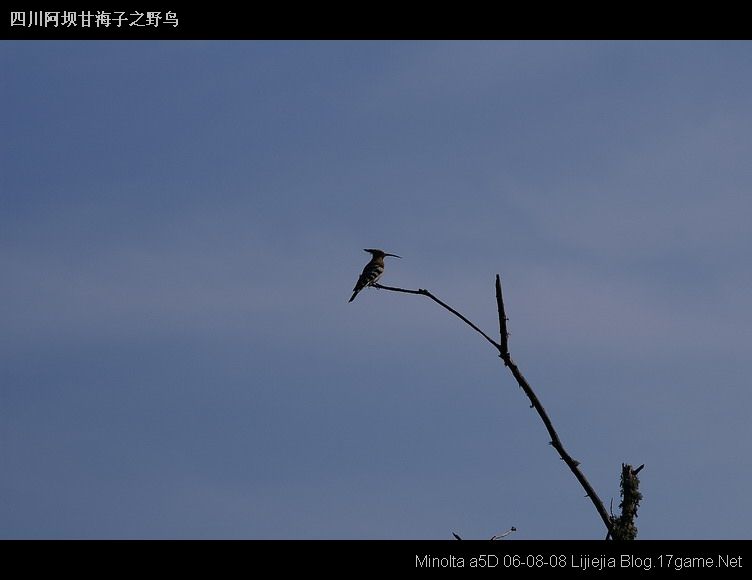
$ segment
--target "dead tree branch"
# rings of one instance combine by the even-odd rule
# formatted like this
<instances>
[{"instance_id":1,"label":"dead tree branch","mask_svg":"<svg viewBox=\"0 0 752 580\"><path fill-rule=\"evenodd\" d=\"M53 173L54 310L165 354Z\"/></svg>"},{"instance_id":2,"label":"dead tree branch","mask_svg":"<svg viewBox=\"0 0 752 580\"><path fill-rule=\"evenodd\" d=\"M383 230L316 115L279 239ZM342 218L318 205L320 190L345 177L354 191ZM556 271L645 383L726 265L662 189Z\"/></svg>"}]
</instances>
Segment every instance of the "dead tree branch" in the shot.
<instances>
[{"instance_id":1,"label":"dead tree branch","mask_svg":"<svg viewBox=\"0 0 752 580\"><path fill-rule=\"evenodd\" d=\"M596 492L582 472L579 467L579 462L572 458L564 447L548 415L534 391L521 372L509 353L508 344L507 318L504 305L500 279L500 275L496 275L496 297L499 320L500 342L498 343L492 339L476 325L459 312L442 301L427 290L423 289L413 290L374 284L374 287L391 291L426 296L459 318L484 337L498 352L500 357L508 368L540 417L550 437L550 443L556 450L572 472L590 499L608 531L609 535L613 536L614 520L610 517Z\"/></svg>"}]
</instances>

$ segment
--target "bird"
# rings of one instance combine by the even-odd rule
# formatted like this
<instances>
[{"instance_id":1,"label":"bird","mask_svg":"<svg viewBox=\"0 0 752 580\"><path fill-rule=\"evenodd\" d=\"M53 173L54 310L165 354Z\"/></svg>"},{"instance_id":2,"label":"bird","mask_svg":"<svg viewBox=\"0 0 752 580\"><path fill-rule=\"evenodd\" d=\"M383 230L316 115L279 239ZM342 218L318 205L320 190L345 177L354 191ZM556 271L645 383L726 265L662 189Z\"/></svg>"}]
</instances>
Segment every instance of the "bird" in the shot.
<instances>
[{"instance_id":1,"label":"bird","mask_svg":"<svg viewBox=\"0 0 752 580\"><path fill-rule=\"evenodd\" d=\"M379 249L364 249L373 256L361 273L353 290L353 294L348 302L352 302L360 291L364 288L376 283L383 273L384 269L384 258L387 256L402 258L394 254L387 253Z\"/></svg>"}]
</instances>

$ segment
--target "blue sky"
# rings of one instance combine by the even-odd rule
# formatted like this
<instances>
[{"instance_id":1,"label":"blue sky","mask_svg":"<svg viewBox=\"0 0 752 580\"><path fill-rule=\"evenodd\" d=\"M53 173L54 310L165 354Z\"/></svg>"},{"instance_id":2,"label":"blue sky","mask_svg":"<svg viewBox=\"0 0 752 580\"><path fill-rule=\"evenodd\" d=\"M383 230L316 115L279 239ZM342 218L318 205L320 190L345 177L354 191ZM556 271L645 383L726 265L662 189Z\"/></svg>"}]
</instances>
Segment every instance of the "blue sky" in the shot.
<instances>
[{"instance_id":1,"label":"blue sky","mask_svg":"<svg viewBox=\"0 0 752 580\"><path fill-rule=\"evenodd\" d=\"M637 523L641 538L749 538L752 482L750 249L752 245L752 44L734 42L5 42L0 44L4 122L0 150L0 491L0 538L415 538L488 537L516 525L516 538L603 538L604 527L572 476L550 447L542 424L483 338L424 298L367 289L350 305L346 300L372 246L404 256L388 262L383 283L428 289L495 334L494 274L502 274L510 323L511 351L553 419L564 442L607 505L618 500L620 463L647 464L642 474L643 503Z\"/></svg>"}]
</instances>

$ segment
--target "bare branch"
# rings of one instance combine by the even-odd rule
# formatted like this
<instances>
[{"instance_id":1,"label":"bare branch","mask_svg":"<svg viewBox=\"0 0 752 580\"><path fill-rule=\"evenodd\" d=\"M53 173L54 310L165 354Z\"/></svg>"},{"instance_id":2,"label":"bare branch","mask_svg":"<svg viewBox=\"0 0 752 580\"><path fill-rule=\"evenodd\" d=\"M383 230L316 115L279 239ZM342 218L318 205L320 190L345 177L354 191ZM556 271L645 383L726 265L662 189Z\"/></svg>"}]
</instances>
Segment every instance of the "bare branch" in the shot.
<instances>
[{"instance_id":1,"label":"bare branch","mask_svg":"<svg viewBox=\"0 0 752 580\"><path fill-rule=\"evenodd\" d=\"M499 351L500 346L484 332L467 318L457 311L439 299L427 290L423 289L413 290L387 286L375 283L373 287L390 291L412 294L423 295L429 298L459 318L479 333Z\"/></svg>"}]
</instances>

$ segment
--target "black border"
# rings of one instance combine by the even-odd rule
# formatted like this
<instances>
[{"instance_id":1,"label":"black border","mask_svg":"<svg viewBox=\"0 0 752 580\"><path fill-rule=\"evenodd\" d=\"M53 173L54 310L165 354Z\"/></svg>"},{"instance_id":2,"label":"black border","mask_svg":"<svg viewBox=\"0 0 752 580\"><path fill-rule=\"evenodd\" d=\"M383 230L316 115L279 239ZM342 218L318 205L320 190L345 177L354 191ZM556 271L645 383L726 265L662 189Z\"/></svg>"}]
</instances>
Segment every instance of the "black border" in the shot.
<instances>
[{"instance_id":1,"label":"black border","mask_svg":"<svg viewBox=\"0 0 752 580\"><path fill-rule=\"evenodd\" d=\"M361 5L309 3L300 5L252 3L238 4L206 3L189 7L162 0L116 3L109 2L81 7L61 2L55 5L12 5L3 11L0 39L39 40L181 40L354 39L388 40L401 39L622 39L741 39L750 37L750 27L740 25L744 19L730 17L726 14L703 13L700 27L700 17L690 14L677 15L674 11L641 8L637 5L603 8L600 14L596 9L564 4L548 6L544 9L537 5L505 4L491 5L494 9L461 5L442 8L438 5L414 5L374 3ZM10 13L15 11L80 12L176 12L179 26L135 27L19 27L10 25Z\"/></svg>"},{"instance_id":2,"label":"black border","mask_svg":"<svg viewBox=\"0 0 752 580\"><path fill-rule=\"evenodd\" d=\"M221 572L251 574L264 568L277 574L335 572L358 573L395 573L443 570L499 572L517 577L533 575L599 576L628 573L640 576L684 576L694 573L742 577L747 577L752 566L752 540L663 541L651 540L634 542L513 540L489 541L387 541L331 540L179 541L170 540L23 541L0 541L7 568L14 564L23 565L24 570L46 568L59 572L102 573L113 568L119 572L185 571L190 573ZM719 568L721 559L737 566ZM471 566L474 557L478 566Z\"/></svg>"}]
</instances>

